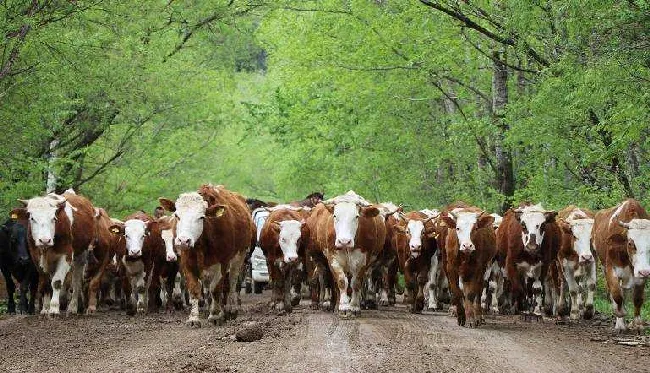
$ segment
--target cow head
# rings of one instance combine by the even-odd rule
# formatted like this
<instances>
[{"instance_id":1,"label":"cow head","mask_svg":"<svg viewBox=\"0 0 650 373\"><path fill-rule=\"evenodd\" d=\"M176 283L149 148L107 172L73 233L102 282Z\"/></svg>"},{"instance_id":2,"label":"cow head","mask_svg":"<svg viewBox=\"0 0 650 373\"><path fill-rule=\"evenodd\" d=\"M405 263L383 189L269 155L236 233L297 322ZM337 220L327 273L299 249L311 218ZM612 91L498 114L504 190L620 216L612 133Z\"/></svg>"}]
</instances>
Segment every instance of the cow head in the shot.
<instances>
[{"instance_id":1,"label":"cow head","mask_svg":"<svg viewBox=\"0 0 650 373\"><path fill-rule=\"evenodd\" d=\"M145 238L150 234L149 226L150 222L146 222L139 219L130 219L121 224L113 224L109 229L114 234L122 235L125 237L126 243L127 256L133 258L137 258L141 256Z\"/></svg>"},{"instance_id":2,"label":"cow head","mask_svg":"<svg viewBox=\"0 0 650 373\"><path fill-rule=\"evenodd\" d=\"M634 270L634 276L640 278L646 278L650 277L650 220L646 219L633 219L629 222L618 222L621 226L627 229L627 244L626 249Z\"/></svg>"},{"instance_id":3,"label":"cow head","mask_svg":"<svg viewBox=\"0 0 650 373\"><path fill-rule=\"evenodd\" d=\"M352 191L346 194L324 202L328 209L333 215L335 234L335 247L338 249L349 249L354 248L356 234L361 216L371 218L379 215L379 209L373 206Z\"/></svg>"},{"instance_id":4,"label":"cow head","mask_svg":"<svg viewBox=\"0 0 650 373\"><path fill-rule=\"evenodd\" d=\"M55 194L50 194L44 197L37 197L27 200L19 200L24 206L23 208L14 210L18 214L29 218L29 225L35 246L39 248L46 248L54 246L55 230L58 212L66 206L66 198Z\"/></svg>"},{"instance_id":5,"label":"cow head","mask_svg":"<svg viewBox=\"0 0 650 373\"><path fill-rule=\"evenodd\" d=\"M208 206L208 204L199 193L193 192L181 194L175 202L161 197L159 201L164 209L173 212L176 219L176 237L173 243L183 249L188 249L194 247L203 233L204 219L214 217L221 217L225 211L225 206L218 204Z\"/></svg>"},{"instance_id":6,"label":"cow head","mask_svg":"<svg viewBox=\"0 0 650 373\"><path fill-rule=\"evenodd\" d=\"M302 229L305 225L305 221L287 220L286 221L276 222L273 223L275 231L278 231L278 235L279 245L283 254L283 261L286 263L295 263L298 259L298 248L301 237Z\"/></svg>"},{"instance_id":7,"label":"cow head","mask_svg":"<svg viewBox=\"0 0 650 373\"><path fill-rule=\"evenodd\" d=\"M11 261L20 265L27 265L31 260L27 245L27 232L24 226L16 221L9 220L6 224L2 226L2 230L6 233L9 245L9 256L11 257ZM18 215L12 211L12 217L16 216Z\"/></svg>"},{"instance_id":8,"label":"cow head","mask_svg":"<svg viewBox=\"0 0 650 373\"><path fill-rule=\"evenodd\" d=\"M539 203L538 205L528 206L514 210L517 221L521 224L522 230L522 240L525 250L531 252L536 252L540 247L544 237L546 224L554 221L557 211L545 211Z\"/></svg>"},{"instance_id":9,"label":"cow head","mask_svg":"<svg viewBox=\"0 0 650 373\"><path fill-rule=\"evenodd\" d=\"M594 219L590 218L582 218L578 219L569 219L560 221L560 226L564 233L572 235L572 247L575 253L578 255L579 263L589 263L593 262L594 258L591 248L591 235L594 223Z\"/></svg>"},{"instance_id":10,"label":"cow head","mask_svg":"<svg viewBox=\"0 0 650 373\"><path fill-rule=\"evenodd\" d=\"M446 225L452 229L455 229L459 244L459 250L462 252L472 252L476 250L476 246L472 240L472 233L478 229L488 227L492 227L495 218L492 216L479 211L459 211L455 210L450 212L442 218Z\"/></svg>"},{"instance_id":11,"label":"cow head","mask_svg":"<svg viewBox=\"0 0 650 373\"><path fill-rule=\"evenodd\" d=\"M425 224L436 217L430 217L424 220L414 219L408 219L404 216L401 217L404 219L401 223L395 226L395 229L406 236L409 242L409 249L410 255L413 259L417 258L421 255L422 251L423 239L425 239L428 233L425 228Z\"/></svg>"}]
</instances>

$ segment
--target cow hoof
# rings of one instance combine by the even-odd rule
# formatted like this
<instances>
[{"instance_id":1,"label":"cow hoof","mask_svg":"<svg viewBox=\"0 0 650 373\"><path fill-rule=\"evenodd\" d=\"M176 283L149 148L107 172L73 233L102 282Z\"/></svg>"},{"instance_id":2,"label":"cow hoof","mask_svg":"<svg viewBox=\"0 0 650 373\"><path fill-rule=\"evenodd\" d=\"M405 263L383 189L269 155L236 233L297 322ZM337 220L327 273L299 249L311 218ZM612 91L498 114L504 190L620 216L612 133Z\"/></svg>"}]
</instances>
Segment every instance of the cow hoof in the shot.
<instances>
[{"instance_id":1,"label":"cow hoof","mask_svg":"<svg viewBox=\"0 0 650 373\"><path fill-rule=\"evenodd\" d=\"M584 311L583 318L586 320L590 320L593 318L594 314L594 306L592 305L587 305Z\"/></svg>"},{"instance_id":2,"label":"cow hoof","mask_svg":"<svg viewBox=\"0 0 650 373\"><path fill-rule=\"evenodd\" d=\"M332 305L330 301L326 301L321 304L321 309L325 311L331 311L332 309Z\"/></svg>"},{"instance_id":3,"label":"cow hoof","mask_svg":"<svg viewBox=\"0 0 650 373\"><path fill-rule=\"evenodd\" d=\"M461 326L465 326L466 322L466 320L464 316L458 316L457 319L458 325Z\"/></svg>"},{"instance_id":4,"label":"cow hoof","mask_svg":"<svg viewBox=\"0 0 650 373\"><path fill-rule=\"evenodd\" d=\"M458 316L457 309L457 307L455 306L450 306L448 310L450 316L454 317Z\"/></svg>"},{"instance_id":5,"label":"cow hoof","mask_svg":"<svg viewBox=\"0 0 650 373\"><path fill-rule=\"evenodd\" d=\"M92 306L89 306L86 311L86 315L94 315L96 312L96 307Z\"/></svg>"},{"instance_id":6,"label":"cow hoof","mask_svg":"<svg viewBox=\"0 0 650 373\"><path fill-rule=\"evenodd\" d=\"M187 320L186 323L189 326L193 328L201 328L201 323L198 319L196 320Z\"/></svg>"},{"instance_id":7,"label":"cow hoof","mask_svg":"<svg viewBox=\"0 0 650 373\"><path fill-rule=\"evenodd\" d=\"M382 306L389 306L389 300L387 299L380 299L379 301L379 305Z\"/></svg>"},{"instance_id":8,"label":"cow hoof","mask_svg":"<svg viewBox=\"0 0 650 373\"><path fill-rule=\"evenodd\" d=\"M570 317L569 317L571 321L576 321L580 319L580 312L577 310L571 310L570 315Z\"/></svg>"},{"instance_id":9,"label":"cow hoof","mask_svg":"<svg viewBox=\"0 0 650 373\"><path fill-rule=\"evenodd\" d=\"M214 326L220 326L224 325L225 321L225 317L222 315L210 315L207 320L208 320L209 323Z\"/></svg>"},{"instance_id":10,"label":"cow hoof","mask_svg":"<svg viewBox=\"0 0 650 373\"><path fill-rule=\"evenodd\" d=\"M312 302L309 306L310 309L313 310L318 310L319 308L319 306L317 302Z\"/></svg>"},{"instance_id":11,"label":"cow hoof","mask_svg":"<svg viewBox=\"0 0 650 373\"><path fill-rule=\"evenodd\" d=\"M378 308L377 303L373 300L367 300L365 303L366 309L373 310L379 309Z\"/></svg>"}]
</instances>

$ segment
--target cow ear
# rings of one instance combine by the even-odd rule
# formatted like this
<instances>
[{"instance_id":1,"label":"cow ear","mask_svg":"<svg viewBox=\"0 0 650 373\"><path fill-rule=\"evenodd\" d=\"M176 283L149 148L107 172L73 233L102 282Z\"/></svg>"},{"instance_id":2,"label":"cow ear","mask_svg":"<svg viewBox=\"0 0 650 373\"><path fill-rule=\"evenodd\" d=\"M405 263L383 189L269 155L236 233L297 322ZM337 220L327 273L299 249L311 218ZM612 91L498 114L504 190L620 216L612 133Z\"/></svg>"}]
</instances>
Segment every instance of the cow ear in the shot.
<instances>
[{"instance_id":1,"label":"cow ear","mask_svg":"<svg viewBox=\"0 0 650 373\"><path fill-rule=\"evenodd\" d=\"M164 198L162 198L162 197L158 199L161 206L164 210L168 211L173 212L176 210L175 205L175 201Z\"/></svg>"},{"instance_id":2,"label":"cow ear","mask_svg":"<svg viewBox=\"0 0 650 373\"><path fill-rule=\"evenodd\" d=\"M443 221L448 227L453 228L457 227L456 226L456 223L454 219L448 215L445 215L441 217Z\"/></svg>"},{"instance_id":3,"label":"cow ear","mask_svg":"<svg viewBox=\"0 0 650 373\"><path fill-rule=\"evenodd\" d=\"M438 239L439 235L437 232L434 231L426 234L427 238L434 239Z\"/></svg>"},{"instance_id":4,"label":"cow ear","mask_svg":"<svg viewBox=\"0 0 650 373\"><path fill-rule=\"evenodd\" d=\"M120 224L114 224L109 227L109 231L114 234L120 235L124 235L124 226Z\"/></svg>"},{"instance_id":5,"label":"cow ear","mask_svg":"<svg viewBox=\"0 0 650 373\"><path fill-rule=\"evenodd\" d=\"M482 228L491 227L496 219L494 217L486 214L482 214L479 218L477 222L477 228Z\"/></svg>"},{"instance_id":6,"label":"cow ear","mask_svg":"<svg viewBox=\"0 0 650 373\"><path fill-rule=\"evenodd\" d=\"M365 217L369 218L373 218L379 215L380 212L378 208L373 206L369 206L371 207L363 207L362 210L362 215Z\"/></svg>"},{"instance_id":7,"label":"cow ear","mask_svg":"<svg viewBox=\"0 0 650 373\"><path fill-rule=\"evenodd\" d=\"M544 213L546 220L547 223L553 222L558 213L556 212L558 211L548 211Z\"/></svg>"},{"instance_id":8,"label":"cow ear","mask_svg":"<svg viewBox=\"0 0 650 373\"><path fill-rule=\"evenodd\" d=\"M513 211L515 215L516 220L519 222L521 222L521 219L523 212L521 209L515 209Z\"/></svg>"},{"instance_id":9,"label":"cow ear","mask_svg":"<svg viewBox=\"0 0 650 373\"><path fill-rule=\"evenodd\" d=\"M334 213L334 206L336 205L332 204L324 204L324 205L328 211L332 214Z\"/></svg>"},{"instance_id":10,"label":"cow ear","mask_svg":"<svg viewBox=\"0 0 650 373\"><path fill-rule=\"evenodd\" d=\"M16 220L27 220L29 216L29 213L28 213L26 208L16 208L12 210L11 209L10 215L11 219Z\"/></svg>"},{"instance_id":11,"label":"cow ear","mask_svg":"<svg viewBox=\"0 0 650 373\"><path fill-rule=\"evenodd\" d=\"M397 231L401 233L406 233L407 229L406 230L406 226L400 224L396 224L394 227L396 231Z\"/></svg>"},{"instance_id":12,"label":"cow ear","mask_svg":"<svg viewBox=\"0 0 650 373\"><path fill-rule=\"evenodd\" d=\"M210 206L206 209L205 215L211 217L220 217L224 214L225 210L225 205L215 204Z\"/></svg>"}]
</instances>

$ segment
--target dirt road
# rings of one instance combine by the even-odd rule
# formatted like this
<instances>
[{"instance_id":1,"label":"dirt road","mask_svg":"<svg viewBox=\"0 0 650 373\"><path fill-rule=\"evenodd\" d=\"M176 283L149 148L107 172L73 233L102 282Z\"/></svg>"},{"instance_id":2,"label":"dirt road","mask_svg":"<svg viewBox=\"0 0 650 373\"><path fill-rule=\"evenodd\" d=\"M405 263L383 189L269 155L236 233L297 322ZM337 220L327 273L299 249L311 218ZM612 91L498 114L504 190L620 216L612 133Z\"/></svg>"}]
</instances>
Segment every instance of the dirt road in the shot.
<instances>
[{"instance_id":1,"label":"dirt road","mask_svg":"<svg viewBox=\"0 0 650 373\"><path fill-rule=\"evenodd\" d=\"M0 319L0 371L17 372L33 371L150 372L397 372L650 372L650 348L614 345L608 326L574 325L556 325L552 322L524 322L515 317L498 316L488 319L488 324L478 329L458 328L454 319L443 313L412 315L400 306L365 312L355 320L341 320L333 314L316 311L300 306L291 315L277 316L265 305L271 294L243 296L245 312L239 319L221 327L188 328L184 323L186 313L163 314L129 317L118 311L104 312L92 317L75 317L50 320L39 317L12 316ZM252 322L262 326L265 335L261 340L249 343L235 342L233 334Z\"/></svg>"}]
</instances>

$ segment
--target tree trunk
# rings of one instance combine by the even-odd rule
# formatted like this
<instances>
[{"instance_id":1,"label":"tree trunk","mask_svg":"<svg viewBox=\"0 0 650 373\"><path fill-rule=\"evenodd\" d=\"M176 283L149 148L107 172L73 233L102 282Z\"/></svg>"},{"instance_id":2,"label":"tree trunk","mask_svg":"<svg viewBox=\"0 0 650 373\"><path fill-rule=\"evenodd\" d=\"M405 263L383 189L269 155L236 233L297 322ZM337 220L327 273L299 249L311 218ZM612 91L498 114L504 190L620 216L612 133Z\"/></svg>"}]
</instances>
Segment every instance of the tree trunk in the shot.
<instances>
[{"instance_id":1,"label":"tree trunk","mask_svg":"<svg viewBox=\"0 0 650 373\"><path fill-rule=\"evenodd\" d=\"M492 102L493 122L497 129L495 148L497 163L497 169L496 178L500 194L504 197L500 213L505 213L512 205L515 187L512 157L511 151L504 145L505 136L509 128L504 119L505 109L508 103L508 71L505 63L506 57L505 49L495 49L494 54L492 88Z\"/></svg>"},{"instance_id":2,"label":"tree trunk","mask_svg":"<svg viewBox=\"0 0 650 373\"><path fill-rule=\"evenodd\" d=\"M59 138L55 138L50 141L49 146L49 150L47 154L48 164L47 170L46 189L46 193L52 193L56 191L58 179L55 172L55 165L57 157L55 148L56 149L59 144Z\"/></svg>"}]
</instances>

